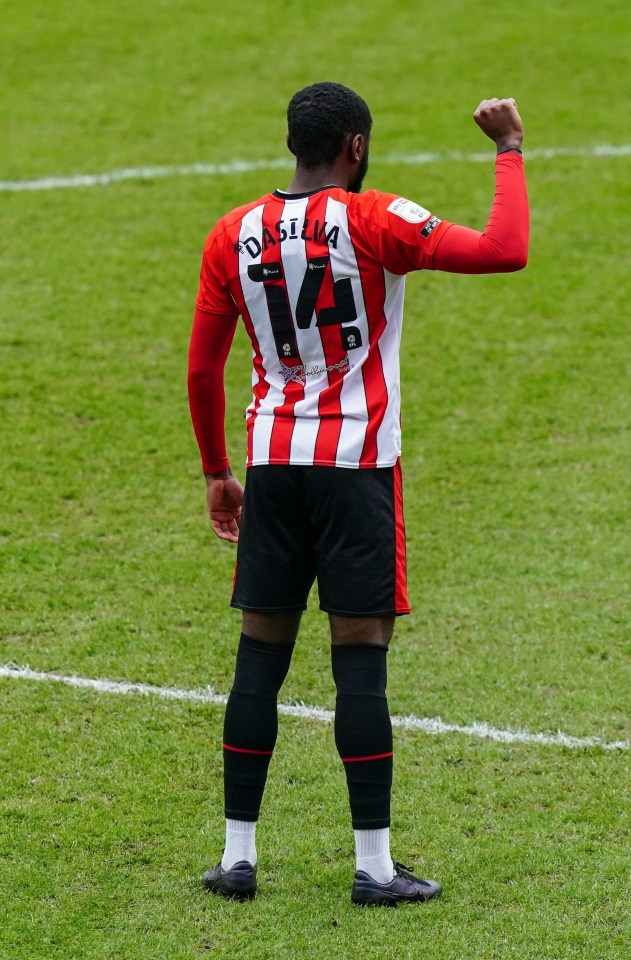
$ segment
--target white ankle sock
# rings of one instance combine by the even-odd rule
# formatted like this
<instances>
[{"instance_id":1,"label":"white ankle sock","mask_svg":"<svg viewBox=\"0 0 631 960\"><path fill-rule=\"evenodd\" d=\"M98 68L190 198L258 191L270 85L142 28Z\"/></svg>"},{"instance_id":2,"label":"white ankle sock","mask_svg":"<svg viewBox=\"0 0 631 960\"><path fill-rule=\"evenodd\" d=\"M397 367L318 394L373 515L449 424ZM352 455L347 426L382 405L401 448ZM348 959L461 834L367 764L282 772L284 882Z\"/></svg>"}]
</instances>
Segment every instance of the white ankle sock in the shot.
<instances>
[{"instance_id":1,"label":"white ankle sock","mask_svg":"<svg viewBox=\"0 0 631 960\"><path fill-rule=\"evenodd\" d=\"M356 870L365 872L379 883L389 883L394 877L394 868L389 846L390 834L389 828L369 830L354 830L356 853Z\"/></svg>"},{"instance_id":2,"label":"white ankle sock","mask_svg":"<svg viewBox=\"0 0 631 960\"><path fill-rule=\"evenodd\" d=\"M257 856L255 842L256 822L226 819L226 836L225 847L221 863L222 869L229 870L236 862L246 861L253 865L257 864Z\"/></svg>"}]
</instances>

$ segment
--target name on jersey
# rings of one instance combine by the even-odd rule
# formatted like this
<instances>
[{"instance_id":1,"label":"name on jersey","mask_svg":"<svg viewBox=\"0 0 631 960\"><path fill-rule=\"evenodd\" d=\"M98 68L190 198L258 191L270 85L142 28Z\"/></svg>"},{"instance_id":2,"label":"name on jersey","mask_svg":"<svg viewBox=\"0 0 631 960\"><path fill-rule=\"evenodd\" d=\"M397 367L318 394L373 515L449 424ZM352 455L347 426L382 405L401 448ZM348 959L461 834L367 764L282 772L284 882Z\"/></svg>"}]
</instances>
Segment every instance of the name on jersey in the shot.
<instances>
[{"instance_id":1,"label":"name on jersey","mask_svg":"<svg viewBox=\"0 0 631 960\"><path fill-rule=\"evenodd\" d=\"M272 230L264 226L260 239L254 236L248 237L234 244L234 253L248 253L253 258L260 256L262 252L266 251L271 247L293 240L309 241L326 244L337 250L340 227L336 225L329 225L327 221L303 219L300 226L299 218L281 219L275 224Z\"/></svg>"}]
</instances>

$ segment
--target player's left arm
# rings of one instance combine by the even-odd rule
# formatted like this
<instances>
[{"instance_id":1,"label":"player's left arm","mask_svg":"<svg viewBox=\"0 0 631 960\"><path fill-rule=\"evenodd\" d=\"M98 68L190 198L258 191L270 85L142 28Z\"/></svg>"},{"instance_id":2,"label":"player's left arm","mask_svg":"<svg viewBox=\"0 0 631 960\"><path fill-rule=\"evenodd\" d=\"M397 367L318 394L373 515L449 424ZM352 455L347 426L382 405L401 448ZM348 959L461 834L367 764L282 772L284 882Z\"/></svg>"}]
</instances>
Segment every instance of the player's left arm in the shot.
<instances>
[{"instance_id":1,"label":"player's left arm","mask_svg":"<svg viewBox=\"0 0 631 960\"><path fill-rule=\"evenodd\" d=\"M226 449L225 434L225 402L224 373L226 361L233 341L238 315L238 310L226 283L222 254L225 244L221 221L207 239L201 268L200 283L189 348L188 389L190 412L206 479L207 502L212 528L218 537L233 542L237 541L243 495L243 488L231 471Z\"/></svg>"},{"instance_id":2,"label":"player's left arm","mask_svg":"<svg viewBox=\"0 0 631 960\"><path fill-rule=\"evenodd\" d=\"M236 316L210 313L196 308L189 350L188 381L189 408L206 478L208 509L213 530L218 537L233 542L237 541L243 494L241 483L232 475L226 449L225 432L225 403L224 370L234 335L237 321Z\"/></svg>"}]
</instances>

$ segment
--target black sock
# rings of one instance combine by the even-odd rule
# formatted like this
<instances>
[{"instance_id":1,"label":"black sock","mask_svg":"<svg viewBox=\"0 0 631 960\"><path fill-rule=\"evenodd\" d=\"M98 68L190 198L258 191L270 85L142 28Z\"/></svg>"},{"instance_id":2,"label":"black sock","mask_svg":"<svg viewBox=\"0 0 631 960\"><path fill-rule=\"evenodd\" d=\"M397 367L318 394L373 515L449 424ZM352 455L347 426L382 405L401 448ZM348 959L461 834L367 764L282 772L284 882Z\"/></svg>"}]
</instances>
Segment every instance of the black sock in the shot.
<instances>
[{"instance_id":1,"label":"black sock","mask_svg":"<svg viewBox=\"0 0 631 960\"><path fill-rule=\"evenodd\" d=\"M335 734L336 746L345 766L352 819L353 829L378 829L390 826L390 802L393 766L393 750L392 731L386 695L387 669L386 665L387 647L363 645L332 646L332 670L337 689L335 720Z\"/></svg>"},{"instance_id":2,"label":"black sock","mask_svg":"<svg viewBox=\"0 0 631 960\"><path fill-rule=\"evenodd\" d=\"M238 650L234 683L227 704L224 723L224 768L225 814L228 819L257 821L266 780L268 767L275 745L278 727L277 710L277 696L289 669L294 644L266 643L250 638L242 633Z\"/></svg>"}]
</instances>

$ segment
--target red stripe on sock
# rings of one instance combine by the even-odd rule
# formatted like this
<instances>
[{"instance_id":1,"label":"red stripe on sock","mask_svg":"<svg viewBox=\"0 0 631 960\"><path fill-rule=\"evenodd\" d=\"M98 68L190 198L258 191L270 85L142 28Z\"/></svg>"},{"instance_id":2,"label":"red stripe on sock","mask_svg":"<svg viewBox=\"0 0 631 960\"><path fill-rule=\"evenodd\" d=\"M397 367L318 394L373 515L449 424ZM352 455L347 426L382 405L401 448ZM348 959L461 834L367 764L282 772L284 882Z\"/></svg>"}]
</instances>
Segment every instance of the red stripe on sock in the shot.
<instances>
[{"instance_id":1,"label":"red stripe on sock","mask_svg":"<svg viewBox=\"0 0 631 960\"><path fill-rule=\"evenodd\" d=\"M393 756L393 751L376 755L356 757L341 758L343 763L365 761L373 760L391 757Z\"/></svg>"},{"instance_id":2,"label":"red stripe on sock","mask_svg":"<svg viewBox=\"0 0 631 960\"><path fill-rule=\"evenodd\" d=\"M228 745L224 743L223 748L230 751L239 753L256 755L265 756L270 756L273 754L273 750L267 751L250 749L233 747Z\"/></svg>"}]
</instances>

